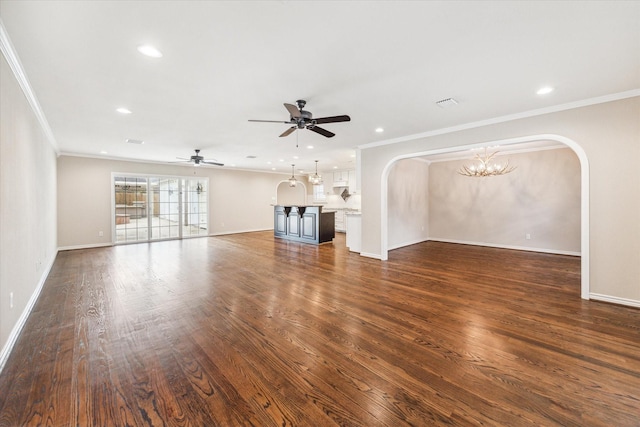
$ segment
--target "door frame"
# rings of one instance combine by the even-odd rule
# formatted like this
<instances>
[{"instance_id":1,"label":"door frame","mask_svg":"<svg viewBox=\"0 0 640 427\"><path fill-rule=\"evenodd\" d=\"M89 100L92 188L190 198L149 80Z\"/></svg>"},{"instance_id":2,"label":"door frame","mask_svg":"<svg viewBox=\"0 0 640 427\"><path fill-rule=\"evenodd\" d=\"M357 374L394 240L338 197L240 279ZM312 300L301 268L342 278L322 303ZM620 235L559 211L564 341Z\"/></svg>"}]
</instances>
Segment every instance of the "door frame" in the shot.
<instances>
[{"instance_id":1,"label":"door frame","mask_svg":"<svg viewBox=\"0 0 640 427\"><path fill-rule=\"evenodd\" d=\"M567 146L576 154L580 162L581 170L581 271L581 298L586 300L590 299L590 279L589 275L590 267L589 224L589 163L587 155L583 148L572 139L557 134L540 134L528 136L457 146L428 150L395 156L384 166L381 177L381 221L380 225L381 239L381 260L387 260L389 251L388 244L388 179L391 168L396 161L422 156L448 153L471 149L500 145L508 145L545 140L555 141Z\"/></svg>"}]
</instances>

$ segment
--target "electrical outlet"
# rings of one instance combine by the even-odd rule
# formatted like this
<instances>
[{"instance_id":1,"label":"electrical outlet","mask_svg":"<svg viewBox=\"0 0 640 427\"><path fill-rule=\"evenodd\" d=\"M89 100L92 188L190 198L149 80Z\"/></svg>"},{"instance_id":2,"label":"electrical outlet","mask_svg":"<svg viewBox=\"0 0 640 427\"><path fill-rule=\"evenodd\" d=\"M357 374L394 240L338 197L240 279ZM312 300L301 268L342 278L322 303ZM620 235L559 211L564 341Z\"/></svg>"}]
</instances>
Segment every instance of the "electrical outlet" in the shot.
<instances>
[{"instance_id":1,"label":"electrical outlet","mask_svg":"<svg viewBox=\"0 0 640 427\"><path fill-rule=\"evenodd\" d=\"M531 235L530 233L526 233L525 238L527 239L525 240L529 240L531 239Z\"/></svg>"},{"instance_id":2,"label":"electrical outlet","mask_svg":"<svg viewBox=\"0 0 640 427\"><path fill-rule=\"evenodd\" d=\"M103 237L104 234L103 231L99 231L98 234L99 237Z\"/></svg>"}]
</instances>

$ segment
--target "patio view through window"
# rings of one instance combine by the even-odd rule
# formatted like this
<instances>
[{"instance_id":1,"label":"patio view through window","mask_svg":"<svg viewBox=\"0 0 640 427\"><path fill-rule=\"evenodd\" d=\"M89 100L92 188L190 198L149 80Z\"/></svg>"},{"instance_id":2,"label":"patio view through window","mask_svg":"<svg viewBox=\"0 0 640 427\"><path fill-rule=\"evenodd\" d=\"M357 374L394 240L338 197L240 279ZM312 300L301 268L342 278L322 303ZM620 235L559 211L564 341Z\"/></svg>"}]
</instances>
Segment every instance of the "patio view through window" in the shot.
<instances>
[{"instance_id":1,"label":"patio view through window","mask_svg":"<svg viewBox=\"0 0 640 427\"><path fill-rule=\"evenodd\" d=\"M113 175L114 201L114 226L116 243L149 241L165 239L175 239L208 235L208 178L161 177L126 175Z\"/></svg>"}]
</instances>

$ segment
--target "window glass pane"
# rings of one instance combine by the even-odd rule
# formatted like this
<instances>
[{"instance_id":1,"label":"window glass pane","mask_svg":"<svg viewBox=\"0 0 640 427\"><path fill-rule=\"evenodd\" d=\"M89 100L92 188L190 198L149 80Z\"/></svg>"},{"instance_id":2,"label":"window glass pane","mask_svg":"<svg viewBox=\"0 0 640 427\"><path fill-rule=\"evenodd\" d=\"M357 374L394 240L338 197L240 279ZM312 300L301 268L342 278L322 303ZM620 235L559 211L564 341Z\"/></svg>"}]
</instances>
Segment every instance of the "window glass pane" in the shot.
<instances>
[{"instance_id":1,"label":"window glass pane","mask_svg":"<svg viewBox=\"0 0 640 427\"><path fill-rule=\"evenodd\" d=\"M114 191L114 206L113 219L116 242L148 241L149 240L207 235L208 205L208 180L204 178L185 178L145 177L120 175L113 178Z\"/></svg>"}]
</instances>

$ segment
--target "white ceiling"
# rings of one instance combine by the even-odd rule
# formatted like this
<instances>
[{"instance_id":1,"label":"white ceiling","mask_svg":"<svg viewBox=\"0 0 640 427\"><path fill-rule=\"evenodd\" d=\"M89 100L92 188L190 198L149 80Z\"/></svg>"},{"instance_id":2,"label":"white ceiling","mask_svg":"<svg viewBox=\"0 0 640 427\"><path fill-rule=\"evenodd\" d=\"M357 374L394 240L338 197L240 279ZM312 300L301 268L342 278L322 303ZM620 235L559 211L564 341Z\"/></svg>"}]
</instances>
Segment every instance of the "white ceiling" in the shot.
<instances>
[{"instance_id":1,"label":"white ceiling","mask_svg":"<svg viewBox=\"0 0 640 427\"><path fill-rule=\"evenodd\" d=\"M317 158L320 170L353 167L356 146L637 89L640 88L640 2L588 1L525 2L313 1L27 1L1 0L0 16L62 153L167 162L191 155L194 148L202 148L202 155L239 168L291 172L291 164L310 172ZM350 114L351 122L322 125L337 135L330 140L307 130L299 132L299 149L295 134L279 139L287 124L251 123L247 119L289 120L283 102L292 103L301 98L307 100L307 108L316 117ZM152 44L164 53L161 59L146 58L135 50L140 44ZM452 108L439 108L435 102L452 96L460 103ZM555 91L543 97L535 93L542 85L555 86ZM145 140L143 146L124 143L127 138ZM124 106L134 113L124 116L114 110Z\"/></svg>"}]
</instances>

